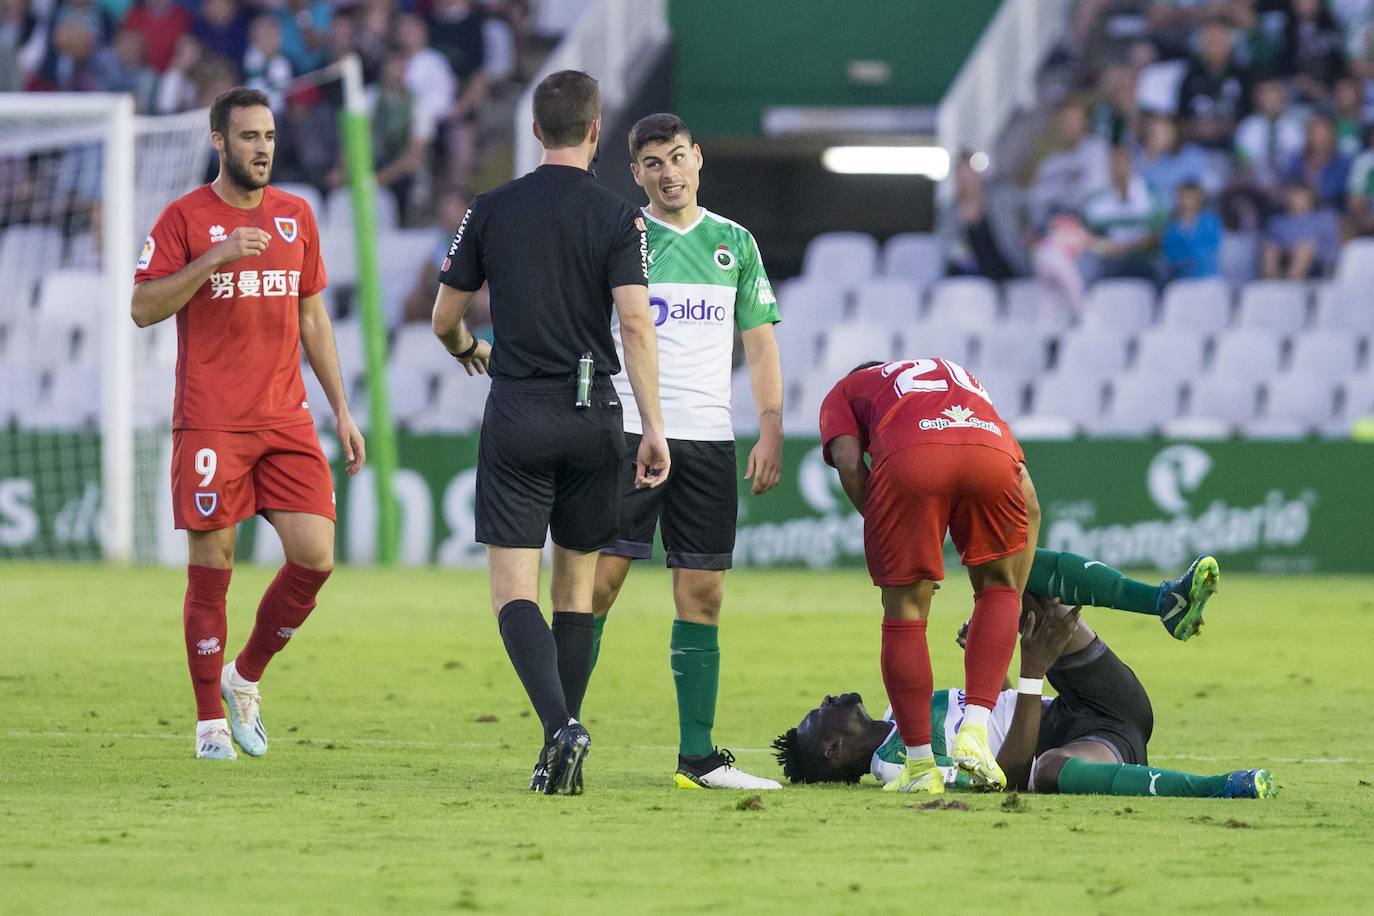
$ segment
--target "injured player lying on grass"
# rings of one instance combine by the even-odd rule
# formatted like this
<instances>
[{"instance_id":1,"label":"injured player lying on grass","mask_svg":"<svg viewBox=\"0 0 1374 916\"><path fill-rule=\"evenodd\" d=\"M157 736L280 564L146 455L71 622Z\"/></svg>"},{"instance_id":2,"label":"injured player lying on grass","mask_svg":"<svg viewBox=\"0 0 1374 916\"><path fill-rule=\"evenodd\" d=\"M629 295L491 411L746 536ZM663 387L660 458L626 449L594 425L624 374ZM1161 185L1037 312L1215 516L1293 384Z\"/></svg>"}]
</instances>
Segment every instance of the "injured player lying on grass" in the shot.
<instances>
[{"instance_id":1,"label":"injured player lying on grass","mask_svg":"<svg viewBox=\"0 0 1374 916\"><path fill-rule=\"evenodd\" d=\"M1028 592L1022 597L1021 676L1027 691L1003 690L989 723L989 742L1011 788L1042 793L1193 797L1266 798L1277 793L1271 772L1263 769L1244 769L1213 776L1201 776L1149 766L1146 749L1153 727L1152 707L1144 688L1134 674L1079 617L1079 608L1066 609L1057 598L1045 598ZM900 776L904 762L904 745L893 721L871 719L858 693L829 696L773 744L786 778L792 782L856 782L867 772L886 785ZM932 701L935 753L945 779L935 792L968 788L966 775L945 755L961 718L961 690L937 690ZM1059 695L1053 699L1042 699L1035 681L1047 675Z\"/></svg>"}]
</instances>

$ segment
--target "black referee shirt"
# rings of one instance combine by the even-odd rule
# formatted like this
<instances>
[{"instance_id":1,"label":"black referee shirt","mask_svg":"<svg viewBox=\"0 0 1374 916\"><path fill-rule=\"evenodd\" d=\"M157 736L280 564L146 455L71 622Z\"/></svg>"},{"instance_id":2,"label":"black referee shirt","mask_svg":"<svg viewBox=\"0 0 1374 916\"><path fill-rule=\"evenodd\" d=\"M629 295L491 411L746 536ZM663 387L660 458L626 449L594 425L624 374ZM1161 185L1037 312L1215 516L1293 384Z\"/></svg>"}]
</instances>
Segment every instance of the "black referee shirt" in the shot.
<instances>
[{"instance_id":1,"label":"black referee shirt","mask_svg":"<svg viewBox=\"0 0 1374 916\"><path fill-rule=\"evenodd\" d=\"M488 282L495 344L488 371L495 380L574 376L581 353L591 351L599 377L619 373L620 367L610 330L613 287L647 284L647 239L642 217L635 207L594 181L588 171L570 166L542 165L533 172L477 197L457 230L439 276L440 282L463 291L475 291Z\"/></svg>"}]
</instances>

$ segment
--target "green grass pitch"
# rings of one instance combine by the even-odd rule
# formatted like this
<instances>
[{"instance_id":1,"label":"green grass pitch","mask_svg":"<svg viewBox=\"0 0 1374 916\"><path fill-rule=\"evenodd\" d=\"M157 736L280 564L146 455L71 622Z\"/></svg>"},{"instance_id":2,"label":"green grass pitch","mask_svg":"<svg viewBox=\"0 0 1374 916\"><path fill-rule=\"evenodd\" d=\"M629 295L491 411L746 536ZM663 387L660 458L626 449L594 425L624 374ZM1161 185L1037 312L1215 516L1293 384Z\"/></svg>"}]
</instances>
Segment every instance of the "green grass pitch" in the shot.
<instances>
[{"instance_id":1,"label":"green grass pitch","mask_svg":"<svg viewBox=\"0 0 1374 916\"><path fill-rule=\"evenodd\" d=\"M272 739L270 756L227 763L195 761L180 622L183 571L13 564L0 565L0 913L365 912L776 912L841 913L951 909L969 912L1369 912L1374 800L1374 693L1368 666L1374 639L1374 582L1367 578L1274 579L1225 574L1202 639L1179 645L1151 618L1098 610L1087 617L1150 688L1157 715L1151 762L1204 773L1260 765L1275 769L1283 793L1269 802L1033 796L958 796L969 810L922 810L873 786L789 788L739 809L740 794L673 791L677 723L665 649L671 615L667 572L640 565L613 614L584 712L594 739L583 798L535 797L523 789L538 748L537 728L500 645L481 572L338 570L313 617L264 678L264 717ZM857 689L881 712L876 593L857 572L732 572L727 581L721 700L716 735L750 771L777 774L766 745L825 692ZM970 603L967 585L955 578L938 596L931 631L938 686L959 682L963 670L952 638ZM271 569L238 569L230 594L230 648L240 647Z\"/></svg>"}]
</instances>

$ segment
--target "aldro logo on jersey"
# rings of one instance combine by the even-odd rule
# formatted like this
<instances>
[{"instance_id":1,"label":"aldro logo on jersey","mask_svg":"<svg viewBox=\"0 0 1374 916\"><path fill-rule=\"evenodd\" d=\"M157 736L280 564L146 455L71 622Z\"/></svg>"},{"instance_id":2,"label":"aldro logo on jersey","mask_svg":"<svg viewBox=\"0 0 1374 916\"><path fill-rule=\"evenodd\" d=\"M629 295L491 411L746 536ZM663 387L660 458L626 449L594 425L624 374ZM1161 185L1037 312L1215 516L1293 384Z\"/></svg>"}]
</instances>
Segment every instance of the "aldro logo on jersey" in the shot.
<instances>
[{"instance_id":1,"label":"aldro logo on jersey","mask_svg":"<svg viewBox=\"0 0 1374 916\"><path fill-rule=\"evenodd\" d=\"M650 299L650 305L654 312L654 323L656 327L665 324L670 318L685 324L704 324L721 323L726 320L726 310L722 305L710 306L705 299L693 300L689 295L684 302L671 303L663 297L655 296Z\"/></svg>"}]
</instances>

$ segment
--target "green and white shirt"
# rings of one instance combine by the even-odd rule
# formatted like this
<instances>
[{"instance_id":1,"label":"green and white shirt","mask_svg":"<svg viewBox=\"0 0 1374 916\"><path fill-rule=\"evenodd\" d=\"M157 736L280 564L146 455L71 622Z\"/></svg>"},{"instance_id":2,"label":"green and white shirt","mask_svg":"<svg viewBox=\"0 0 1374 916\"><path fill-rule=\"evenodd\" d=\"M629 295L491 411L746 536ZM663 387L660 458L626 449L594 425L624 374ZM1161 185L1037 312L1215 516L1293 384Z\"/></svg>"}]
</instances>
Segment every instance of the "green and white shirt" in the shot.
<instances>
[{"instance_id":1,"label":"green and white shirt","mask_svg":"<svg viewBox=\"0 0 1374 916\"><path fill-rule=\"evenodd\" d=\"M700 218L688 229L679 229L642 211L647 225L650 304L658 334L660 398L667 438L703 441L734 440L731 416L731 371L735 327L742 331L780 320L776 300L754 238L743 226L701 208ZM625 432L641 434L642 426L627 374L623 371L612 379L623 403ZM611 328L623 366L624 352L618 317Z\"/></svg>"},{"instance_id":2,"label":"green and white shirt","mask_svg":"<svg viewBox=\"0 0 1374 916\"><path fill-rule=\"evenodd\" d=\"M946 786L967 788L967 775L960 772L948 754L964 715L964 691L960 689L937 690L933 695L931 703L932 721L932 750L944 774ZM872 756L870 771L881 782L885 783L897 778L905 762L905 747L889 707L883 719L893 722L892 731ZM988 745L994 756L998 753L1009 729L1017 701L1016 690L1002 690L999 695L988 721Z\"/></svg>"}]
</instances>

